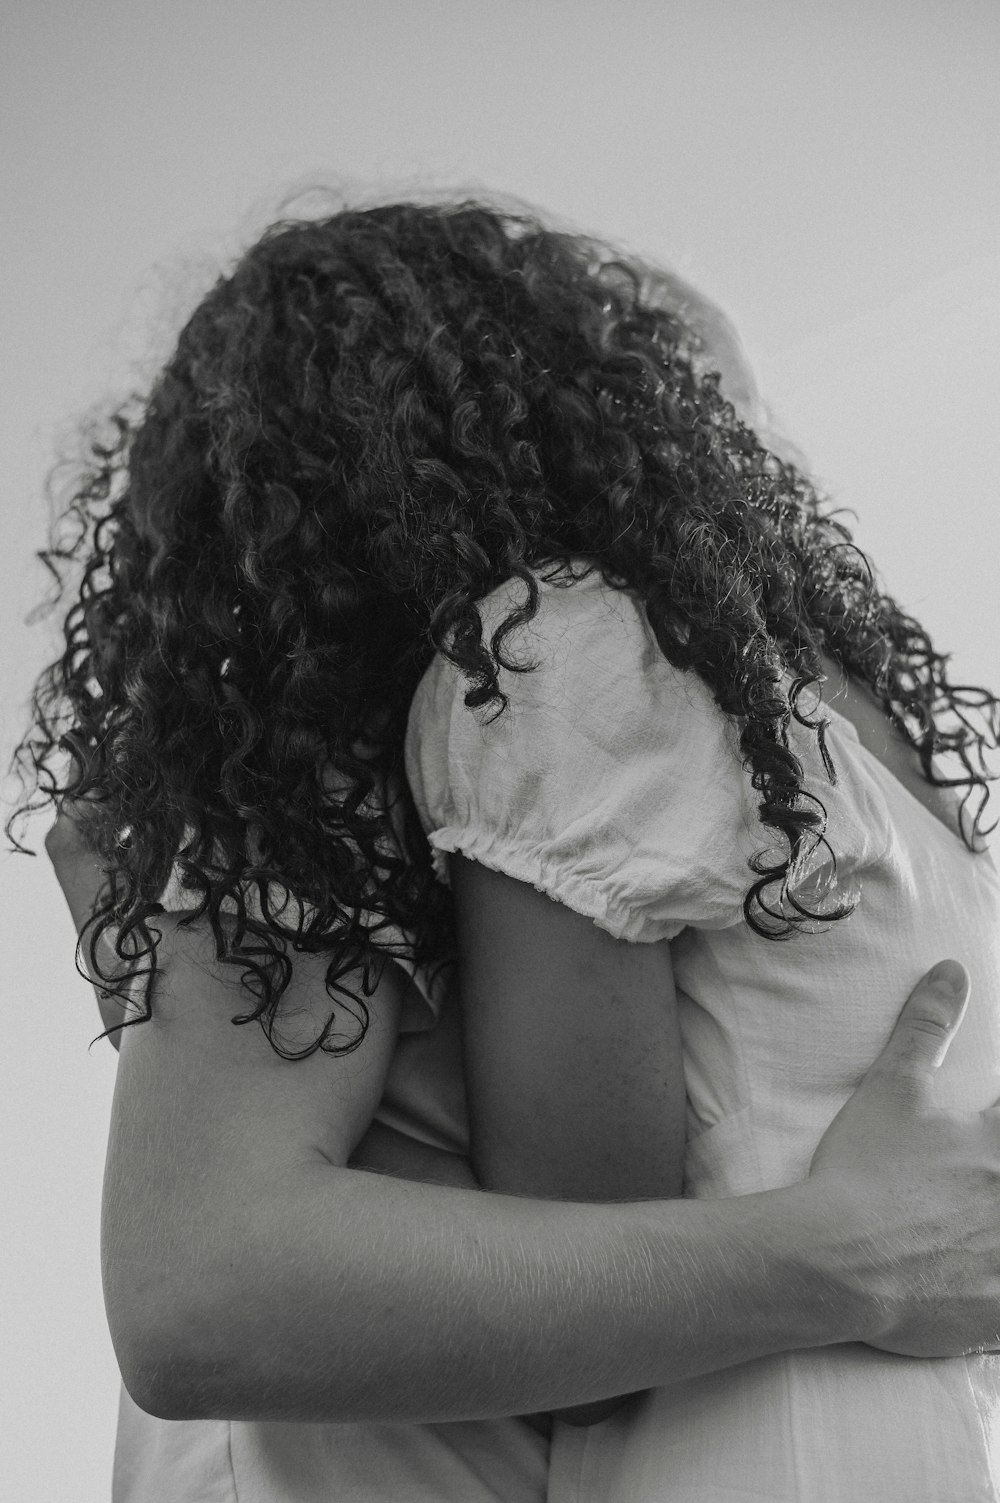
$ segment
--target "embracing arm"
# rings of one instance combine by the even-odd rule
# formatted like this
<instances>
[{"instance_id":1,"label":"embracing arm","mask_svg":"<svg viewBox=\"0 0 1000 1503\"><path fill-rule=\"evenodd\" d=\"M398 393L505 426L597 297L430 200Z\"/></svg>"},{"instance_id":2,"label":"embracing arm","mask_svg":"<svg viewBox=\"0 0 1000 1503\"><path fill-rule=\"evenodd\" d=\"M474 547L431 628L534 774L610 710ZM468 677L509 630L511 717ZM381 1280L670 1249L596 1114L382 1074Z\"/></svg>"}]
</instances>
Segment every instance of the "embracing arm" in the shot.
<instances>
[{"instance_id":1,"label":"embracing arm","mask_svg":"<svg viewBox=\"0 0 1000 1503\"><path fill-rule=\"evenodd\" d=\"M744 1200L738 1226L723 1206L559 1204L401 1181L345 1167L377 1104L394 1040L404 975L389 965L371 1002L372 1023L362 1047L349 1056L279 1059L256 1027L235 1027L229 1020L241 1000L233 972L214 962L210 937L164 914L155 920L163 935L153 1019L123 1032L105 1183L103 1261L109 1322L126 1383L141 1406L168 1417L435 1420L500 1415L573 1404L743 1360L747 1355L853 1334L843 1300L834 1333L819 1294L833 1288L809 1263L801 1233L797 1247L777 1248L772 1197ZM307 1037L317 1015L321 958L298 955L286 1006Z\"/></svg>"},{"instance_id":2,"label":"embracing arm","mask_svg":"<svg viewBox=\"0 0 1000 1503\"><path fill-rule=\"evenodd\" d=\"M166 1417L314 1420L443 1420L515 1414L593 1402L794 1347L865 1338L913 1355L951 1355L997 1339L1000 1131L994 1113L958 1116L932 1111L933 1063L957 1025L961 1008L924 983L916 988L885 1053L823 1140L809 1179L790 1189L731 1200L594 1205L542 1201L459 1188L417 1185L346 1167L380 1097L406 978L390 964L371 1003L372 1024L364 1045L350 1056L279 1059L258 1029L229 1021L245 1002L233 969L215 962L211 933L165 914L152 1020L124 1030L104 1182L102 1257L109 1324L126 1384L141 1407ZM327 1005L317 958L298 954L284 1006L309 1037ZM63 852L56 867L62 885L74 856Z\"/></svg>"},{"instance_id":3,"label":"embracing arm","mask_svg":"<svg viewBox=\"0 0 1000 1503\"><path fill-rule=\"evenodd\" d=\"M773 1351L878 1335L885 1345L940 1354L997 1337L996 1204L983 1198L1000 1165L996 1120L941 1119L929 1111L928 1059L959 1014L927 987L920 988L889 1055L824 1139L824 1170L791 1189L729 1200L584 1205L414 1184L344 1167L379 1098L405 978L389 966L372 1001L372 1024L364 1045L352 1055L282 1061L257 1030L230 1024L238 997L232 974L213 961L210 936L162 917L164 968L150 1021L126 1030L122 1043L105 1182L103 1261L109 1321L126 1384L142 1407L166 1417L311 1420L441 1420L497 1416L573 1406L715 1370ZM310 1030L316 1020L317 957L296 956L288 1013ZM895 1161L891 1195L881 1158L889 1139Z\"/></svg>"}]
</instances>

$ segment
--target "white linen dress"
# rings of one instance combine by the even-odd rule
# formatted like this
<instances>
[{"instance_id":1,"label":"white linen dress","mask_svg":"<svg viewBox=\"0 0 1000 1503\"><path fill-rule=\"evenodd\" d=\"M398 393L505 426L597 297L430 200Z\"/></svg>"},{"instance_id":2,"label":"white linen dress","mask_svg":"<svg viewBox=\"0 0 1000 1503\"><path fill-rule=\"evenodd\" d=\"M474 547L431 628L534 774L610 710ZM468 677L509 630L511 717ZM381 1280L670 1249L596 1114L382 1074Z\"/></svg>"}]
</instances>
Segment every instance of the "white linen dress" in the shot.
<instances>
[{"instance_id":1,"label":"white linen dress","mask_svg":"<svg viewBox=\"0 0 1000 1503\"><path fill-rule=\"evenodd\" d=\"M984 1109L1000 1097L1000 879L988 854L974 854L863 745L850 721L830 709L829 743L839 780L831 787L811 734L793 723L792 742L805 768L805 786L824 801L841 890L861 891L853 916L781 944L754 936L742 918L750 856L774 839L757 819L757 797L740 765L735 729L696 674L676 671L662 656L635 596L608 588L597 573L567 588L542 582L539 615L506 639L504 655L540 666L529 674L500 673L511 706L490 726L491 707L465 708L466 681L445 657L436 657L418 688L410 716L406 773L444 882L447 852L456 851L536 887L622 940L670 944L679 997L687 1097L686 1195L729 1196L787 1186L803 1177L824 1131L886 1041L908 989L941 957L959 957L972 973L971 1003L939 1075L940 1105ZM995 1503L1000 1497L1000 1356L917 1361L855 1344L780 1354L648 1394L590 1429L557 1424L550 1459L548 1503ZM479 602L487 637L527 592L516 578ZM816 890L830 874L819 865L798 878Z\"/></svg>"}]
</instances>

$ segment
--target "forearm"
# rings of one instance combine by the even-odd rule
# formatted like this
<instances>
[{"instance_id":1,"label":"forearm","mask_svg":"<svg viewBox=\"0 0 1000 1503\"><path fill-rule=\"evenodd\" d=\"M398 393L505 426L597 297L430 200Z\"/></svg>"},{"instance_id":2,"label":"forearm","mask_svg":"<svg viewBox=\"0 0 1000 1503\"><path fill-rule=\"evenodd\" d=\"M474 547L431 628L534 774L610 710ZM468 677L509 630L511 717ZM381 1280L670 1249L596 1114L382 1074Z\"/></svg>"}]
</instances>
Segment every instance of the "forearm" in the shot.
<instances>
[{"instance_id":1,"label":"forearm","mask_svg":"<svg viewBox=\"0 0 1000 1503\"><path fill-rule=\"evenodd\" d=\"M582 1404L720 1369L770 1352L861 1337L851 1298L822 1272L823 1250L813 1239L800 1188L732 1200L582 1206L409 1184L362 1172L316 1164L265 1205L254 1200L228 1246L199 1267L200 1305L179 1299L186 1312L163 1345L162 1361L124 1374L141 1405L167 1417L319 1421L439 1421L501 1416ZM237 1308L239 1318L220 1322L218 1310Z\"/></svg>"},{"instance_id":2,"label":"forearm","mask_svg":"<svg viewBox=\"0 0 1000 1503\"><path fill-rule=\"evenodd\" d=\"M460 857L450 863L465 943L459 973L473 1164L484 1188L504 1193L586 1202L667 1200L682 1193L686 1116L682 1044L669 946L639 946L613 939L587 919L506 875ZM589 1425L602 1420L628 1399L629 1394L559 1411L558 1419Z\"/></svg>"},{"instance_id":3,"label":"forearm","mask_svg":"<svg viewBox=\"0 0 1000 1503\"><path fill-rule=\"evenodd\" d=\"M475 1169L483 1188L505 1194L527 1193L553 1199L593 1203L605 1200L613 1183L616 1201L661 1202L680 1196L683 1179L683 1092L679 1103L663 1102L637 1088L630 1091L627 1106L616 1120L608 1120L606 1112L578 1110L578 1101L570 1099L566 1125L579 1131L544 1138L540 1143L512 1152L509 1132L503 1132L504 1123L491 1123L478 1112L478 1140L502 1146L484 1155ZM600 1401L558 1409L548 1417L577 1426L601 1423L636 1394L632 1388ZM533 1117L516 1098L516 1081L507 1081L509 1115L519 1122ZM562 1076L553 1068L551 1099L557 1109ZM678 1125L675 1142L665 1138L661 1125L664 1117ZM593 1117L598 1116L599 1158L593 1150ZM643 1131L651 1119L658 1132ZM592 1095L601 1102L599 1088ZM573 1146L566 1152L567 1139Z\"/></svg>"}]
</instances>

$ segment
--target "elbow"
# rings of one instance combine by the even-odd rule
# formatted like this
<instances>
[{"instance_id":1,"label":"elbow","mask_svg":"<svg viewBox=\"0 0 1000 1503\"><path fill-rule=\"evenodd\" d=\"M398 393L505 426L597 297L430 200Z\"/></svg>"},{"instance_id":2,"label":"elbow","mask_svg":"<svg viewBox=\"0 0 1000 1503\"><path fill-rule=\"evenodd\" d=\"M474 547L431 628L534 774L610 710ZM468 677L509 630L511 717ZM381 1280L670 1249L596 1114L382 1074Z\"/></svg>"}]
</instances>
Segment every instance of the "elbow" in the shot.
<instances>
[{"instance_id":1,"label":"elbow","mask_svg":"<svg viewBox=\"0 0 1000 1503\"><path fill-rule=\"evenodd\" d=\"M107 1244L104 1249L103 1270L105 1310L112 1342L124 1386L138 1408L159 1419L178 1420L235 1418L230 1409L239 1387L234 1321L208 1297L204 1282L187 1269L187 1278L172 1275L161 1265L146 1278L135 1277L136 1260L123 1266L121 1260L109 1256Z\"/></svg>"},{"instance_id":2,"label":"elbow","mask_svg":"<svg viewBox=\"0 0 1000 1503\"><path fill-rule=\"evenodd\" d=\"M138 1408L155 1418L172 1421L222 1419L225 1403L214 1389L210 1398L203 1374L193 1371L182 1362L171 1356L157 1359L147 1357L124 1359L120 1357L119 1362L123 1385Z\"/></svg>"},{"instance_id":3,"label":"elbow","mask_svg":"<svg viewBox=\"0 0 1000 1503\"><path fill-rule=\"evenodd\" d=\"M164 1238L143 1225L141 1238L124 1217L109 1215L106 1198L101 1257L105 1314L123 1385L136 1405L151 1416L167 1420L224 1419L237 1417L232 1408L241 1385L253 1300L246 1287L235 1287L231 1269L221 1268L204 1240L191 1238L183 1249L163 1247Z\"/></svg>"},{"instance_id":4,"label":"elbow","mask_svg":"<svg viewBox=\"0 0 1000 1503\"><path fill-rule=\"evenodd\" d=\"M239 1386L231 1358L220 1350L213 1352L210 1343L203 1341L196 1346L183 1338L183 1321L178 1321L166 1336L149 1321L124 1323L112 1319L109 1313L112 1341L124 1386L135 1404L148 1415L165 1420L198 1420L235 1418L233 1407Z\"/></svg>"},{"instance_id":5,"label":"elbow","mask_svg":"<svg viewBox=\"0 0 1000 1503\"><path fill-rule=\"evenodd\" d=\"M357 1418L357 1361L338 1360L339 1323L336 1294L320 1341L301 1309L312 1293L312 1286L281 1277L268 1239L238 1239L228 1222L212 1221L206 1213L199 1231L183 1246L167 1244L165 1235L137 1237L122 1217L107 1216L102 1241L102 1268L106 1318L124 1386L136 1405L151 1416L166 1420L268 1421ZM317 1378L323 1389L321 1399L316 1394Z\"/></svg>"},{"instance_id":6,"label":"elbow","mask_svg":"<svg viewBox=\"0 0 1000 1503\"><path fill-rule=\"evenodd\" d=\"M319 1378L302 1347L309 1345L285 1300L259 1303L232 1298L221 1307L193 1309L190 1304L161 1302L159 1315L128 1316L109 1310L109 1325L123 1383L134 1403L147 1414L163 1420L208 1420L254 1422L313 1421L338 1422L370 1417L350 1385L351 1361L324 1363Z\"/></svg>"}]
</instances>

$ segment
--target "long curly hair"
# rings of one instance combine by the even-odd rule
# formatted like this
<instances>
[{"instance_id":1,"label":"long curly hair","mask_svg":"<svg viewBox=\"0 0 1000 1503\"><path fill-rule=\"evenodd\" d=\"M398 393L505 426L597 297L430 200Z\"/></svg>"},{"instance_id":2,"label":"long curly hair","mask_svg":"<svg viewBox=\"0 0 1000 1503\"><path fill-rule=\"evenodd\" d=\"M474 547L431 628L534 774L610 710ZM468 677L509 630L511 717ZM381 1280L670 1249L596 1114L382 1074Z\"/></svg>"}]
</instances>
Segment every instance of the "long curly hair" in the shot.
<instances>
[{"instance_id":1,"label":"long curly hair","mask_svg":"<svg viewBox=\"0 0 1000 1503\"><path fill-rule=\"evenodd\" d=\"M31 725L12 763L31 790L5 828L19 815L65 798L87 801L86 837L106 876L88 926L89 964L107 992L127 998L136 977L147 977L138 1022L150 1017L161 895L176 869L223 962L239 965L252 1003L233 1022L259 1020L273 1048L289 1057L358 1047L381 966L392 953L433 969L456 958L452 894L438 882L403 769L403 748L410 698L435 653L444 653L464 674L466 707L508 707L497 670L532 671L504 656L504 639L538 611L537 575L570 586L577 557L612 587L636 592L661 652L676 668L696 673L738 728L743 765L780 853L753 857L744 904L746 923L765 940L847 916L853 904L835 889L815 908L796 895L794 877L825 839L825 808L788 743L793 718L815 734L832 779L821 713L806 714L803 693L822 682L821 651L870 687L919 754L925 778L966 788L960 833L975 839L988 792L984 751L997 745L998 701L988 691L953 685L926 632L884 593L846 526L797 463L776 453L722 394L702 311L688 316L675 279L591 237L550 229L537 217L469 199L453 203L393 203L274 223L201 300L148 393L130 399L87 439L70 497L40 555L56 579L66 648L35 683ZM287 946L327 954L328 1021L306 1049L286 1049L279 1030L279 1002L292 971ZM527 599L485 640L475 601L518 576ZM940 751L957 755L960 774L945 781L931 763ZM97 942L107 934L118 962L105 972Z\"/></svg>"}]
</instances>

